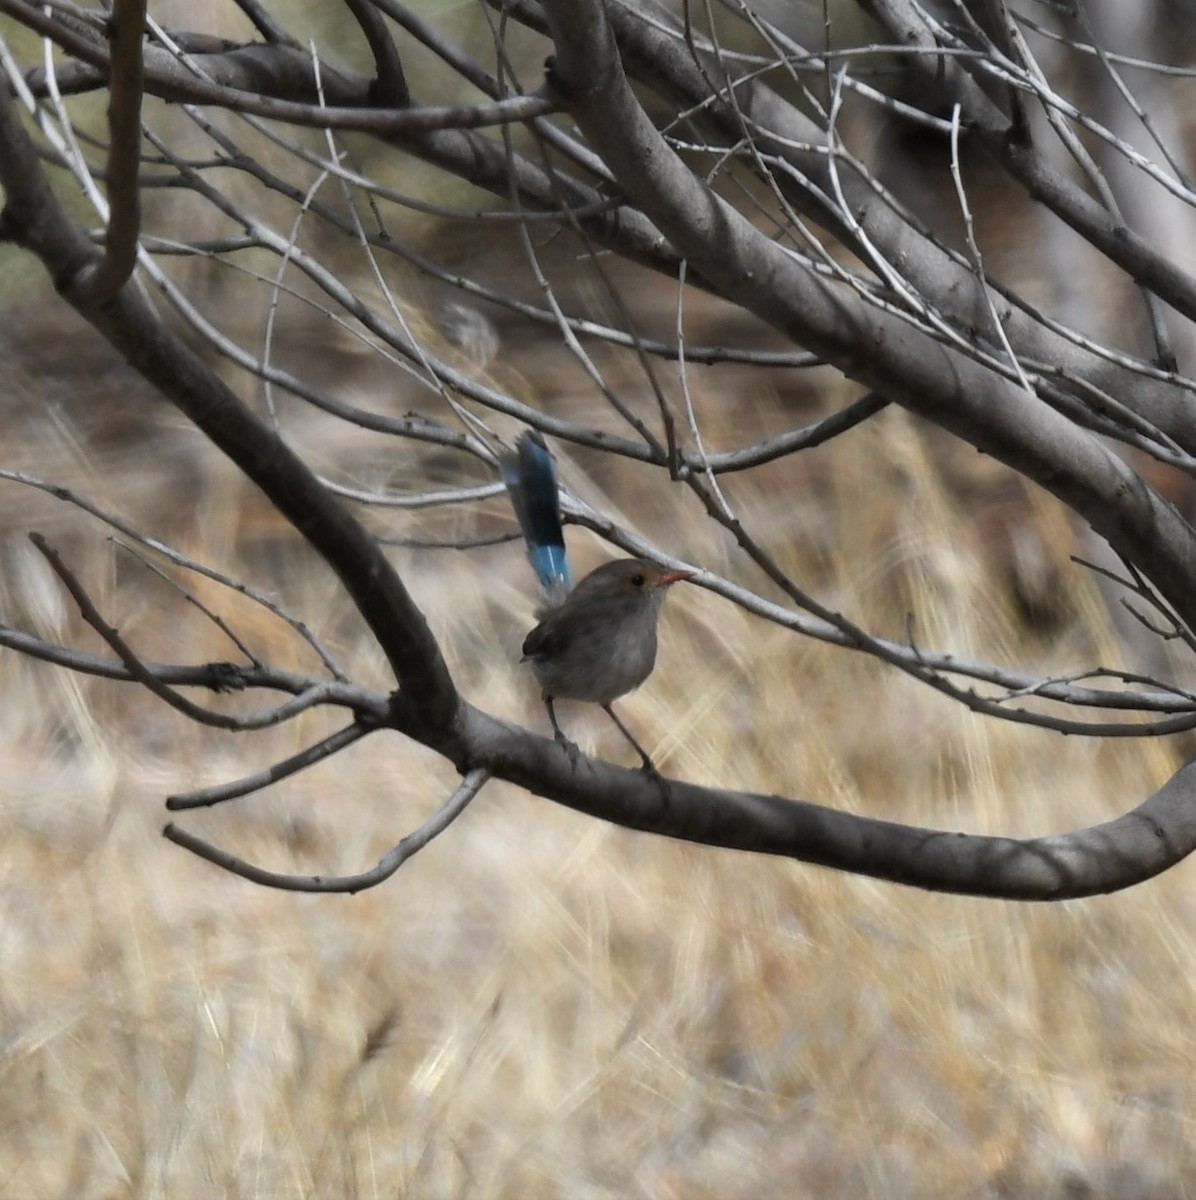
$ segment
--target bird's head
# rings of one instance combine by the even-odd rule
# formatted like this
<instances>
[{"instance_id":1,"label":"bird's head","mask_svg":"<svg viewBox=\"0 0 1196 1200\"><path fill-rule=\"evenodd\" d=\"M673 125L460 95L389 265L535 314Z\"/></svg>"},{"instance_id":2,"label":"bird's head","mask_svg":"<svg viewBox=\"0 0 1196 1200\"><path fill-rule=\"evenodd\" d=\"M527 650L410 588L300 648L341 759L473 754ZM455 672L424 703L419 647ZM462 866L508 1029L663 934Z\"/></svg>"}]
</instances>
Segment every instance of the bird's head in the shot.
<instances>
[{"instance_id":1,"label":"bird's head","mask_svg":"<svg viewBox=\"0 0 1196 1200\"><path fill-rule=\"evenodd\" d=\"M604 564L590 573L579 587L579 592L584 588L598 597L628 601L633 597L640 596L646 601L654 598L662 599L666 589L674 583L688 579L695 573L685 570L666 570L642 559L623 559Z\"/></svg>"}]
</instances>

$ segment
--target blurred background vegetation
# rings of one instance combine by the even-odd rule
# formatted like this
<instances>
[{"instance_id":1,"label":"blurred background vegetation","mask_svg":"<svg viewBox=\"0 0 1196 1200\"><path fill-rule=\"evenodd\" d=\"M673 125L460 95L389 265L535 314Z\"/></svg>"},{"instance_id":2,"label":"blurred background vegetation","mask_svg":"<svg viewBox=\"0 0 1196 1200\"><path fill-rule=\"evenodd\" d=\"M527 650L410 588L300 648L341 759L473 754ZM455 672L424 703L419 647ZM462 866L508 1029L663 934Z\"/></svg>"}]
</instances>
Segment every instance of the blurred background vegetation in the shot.
<instances>
[{"instance_id":1,"label":"blurred background vegetation","mask_svg":"<svg viewBox=\"0 0 1196 1200\"><path fill-rule=\"evenodd\" d=\"M138 689L77 678L5 651L0 658L0 1193L17 1197L711 1197L1180 1197L1196 1191L1196 1085L1191 1016L1196 1007L1196 911L1187 864L1124 895L1041 907L931 895L785 862L684 845L604 826L499 784L384 888L350 898L274 893L225 875L161 840L164 795L243 775L331 731L320 716L234 740L192 725ZM1076 738L984 720L869 659L789 636L696 589L678 589L666 613L658 671L620 710L666 772L695 782L776 791L903 822L1017 836L1066 831L1118 815L1171 773L1185 746ZM892 408L842 439L727 485L769 547L808 591L877 632L1059 674L1093 661L1120 666L1127 654L1089 575L1068 560L1084 543L1061 510L1003 468ZM0 251L0 346L5 364L3 466L70 487L186 553L277 594L368 681L386 687L385 669L331 577L253 489L62 305L26 256ZM274 789L187 822L244 857L285 871L350 872L371 864L452 790L453 770L430 753L383 734ZM3 483L2 620L100 650L26 541L37 528L71 559L114 624L148 657L197 662L231 655L223 635L93 521L46 495ZM395 562L431 619L464 694L490 712L540 728L544 717L517 650L535 607L531 574L514 542L462 552L396 545ZM405 315L464 369L541 408L603 421L592 387L553 330L481 304L483 342L446 335L447 286L391 261L385 278ZM688 384L706 433L738 443L839 408L855 394L832 372L689 366ZM272 319L277 358L362 408L399 415L422 403L418 387L317 309L284 295ZM633 468L558 444L562 476L580 495L686 559L734 573L733 546L688 503L663 506ZM290 434L319 469L374 487L442 482L446 464L435 448L379 443L279 398ZM431 258L536 294L514 228L404 213L403 235ZM410 541L468 538L512 527L502 497L445 511L371 513L379 534ZM238 336L263 337L266 292L185 260L171 274ZM376 143L344 139L371 175L438 205L491 208L494 202ZM570 311L609 317L605 287L564 234L536 245ZM1041 263L1006 197L978 212L994 267L1030 280ZM675 321L675 288L624 264L606 265L642 332L667 336ZM295 639L254 605L188 581L279 666L301 661ZM785 348L736 313L696 296L686 311L693 340ZM288 25L349 65L370 69L336 5L291 10ZM484 59L492 34L479 8L426 3L423 10ZM604 375L649 418L653 402L632 351L596 350ZM197 15L173 2L154 14L165 24L249 37L231 3ZM375 287L366 261L324 227L315 250L361 293ZM212 218L178 191L149 192L149 223ZM619 738L580 708L567 718L586 749L620 759ZM431 101L440 76L415 48L405 62L414 94ZM877 137L876 154L913 173L918 147ZM570 545L581 572L602 558L600 543L576 529ZM518 33L519 69L538 72L545 44ZM185 119L157 104L154 121L186 140ZM103 120L95 97L77 100L76 120Z\"/></svg>"}]
</instances>

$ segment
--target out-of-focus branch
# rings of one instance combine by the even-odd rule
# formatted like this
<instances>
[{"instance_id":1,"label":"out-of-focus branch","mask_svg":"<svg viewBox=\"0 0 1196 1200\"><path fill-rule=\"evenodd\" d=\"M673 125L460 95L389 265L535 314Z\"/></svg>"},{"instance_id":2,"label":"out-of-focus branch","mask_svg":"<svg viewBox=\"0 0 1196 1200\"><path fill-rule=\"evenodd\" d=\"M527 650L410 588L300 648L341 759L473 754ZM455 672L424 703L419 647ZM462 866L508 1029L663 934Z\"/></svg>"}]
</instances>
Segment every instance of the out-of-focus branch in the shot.
<instances>
[{"instance_id":1,"label":"out-of-focus branch","mask_svg":"<svg viewBox=\"0 0 1196 1200\"><path fill-rule=\"evenodd\" d=\"M890 401L875 392L869 392L842 409L804 428L793 430L752 446L699 458L695 455L682 455L680 461L683 473L711 471L716 474L743 471L825 443L864 422L883 410Z\"/></svg>"},{"instance_id":2,"label":"out-of-focus branch","mask_svg":"<svg viewBox=\"0 0 1196 1200\"><path fill-rule=\"evenodd\" d=\"M470 128L459 106L439 110L405 109L396 111L397 124L379 136L437 167L506 199L513 185L527 208L556 212L564 201L599 243L666 275L676 275L678 260L660 234L641 214L612 205L609 197L555 170L551 173L519 156L509 157L503 148ZM207 79L226 88L225 97L253 92L286 104L299 98L314 127L333 127L323 116L339 108L354 109L349 125L360 119L369 103L369 81L320 62L320 79L325 105L319 104L310 56L295 47L282 45L231 47L223 43L211 53L202 53L197 47L210 39L196 39L196 49L190 54ZM88 65L80 71L77 63L64 66L66 89L91 90L104 84L108 62L107 50L103 43L57 21L22 0L0 0L0 9L61 45ZM193 100L197 76L165 48L150 45L145 48L145 90L167 101ZM539 111L556 111L552 103L534 95L511 97L481 109L504 120L522 120ZM41 71L32 71L28 82L36 95L46 86ZM691 272L690 282L701 287L702 281ZM432 113L431 122L417 114Z\"/></svg>"},{"instance_id":3,"label":"out-of-focus branch","mask_svg":"<svg viewBox=\"0 0 1196 1200\"><path fill-rule=\"evenodd\" d=\"M254 26L269 42L283 45L298 46L297 42L259 0L235 0L236 4L245 14Z\"/></svg>"},{"instance_id":4,"label":"out-of-focus branch","mask_svg":"<svg viewBox=\"0 0 1196 1200\"><path fill-rule=\"evenodd\" d=\"M1147 241L1072 182L1061 175L1026 137L1016 137L1012 123L985 95L978 85L947 56L918 55L911 56L910 62L930 84L961 106L969 125L1033 198L1047 207L1138 282L1188 318L1196 320L1196 280L1170 259L1155 250ZM916 6L908 0L865 0L862 6L880 22L897 43L927 50L935 47L937 41Z\"/></svg>"}]
</instances>

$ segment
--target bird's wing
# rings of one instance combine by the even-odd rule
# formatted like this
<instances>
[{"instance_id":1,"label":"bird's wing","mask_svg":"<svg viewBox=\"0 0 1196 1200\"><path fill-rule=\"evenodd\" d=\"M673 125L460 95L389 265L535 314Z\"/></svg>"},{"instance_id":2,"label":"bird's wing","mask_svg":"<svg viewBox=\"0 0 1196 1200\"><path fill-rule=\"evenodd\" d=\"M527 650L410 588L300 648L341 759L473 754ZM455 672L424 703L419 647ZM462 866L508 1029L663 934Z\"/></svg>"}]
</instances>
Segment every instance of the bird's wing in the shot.
<instances>
[{"instance_id":1,"label":"bird's wing","mask_svg":"<svg viewBox=\"0 0 1196 1200\"><path fill-rule=\"evenodd\" d=\"M535 626L527 635L522 646L522 653L524 658L533 658L541 656L551 657L556 640L554 636L554 625L549 619L545 619Z\"/></svg>"}]
</instances>

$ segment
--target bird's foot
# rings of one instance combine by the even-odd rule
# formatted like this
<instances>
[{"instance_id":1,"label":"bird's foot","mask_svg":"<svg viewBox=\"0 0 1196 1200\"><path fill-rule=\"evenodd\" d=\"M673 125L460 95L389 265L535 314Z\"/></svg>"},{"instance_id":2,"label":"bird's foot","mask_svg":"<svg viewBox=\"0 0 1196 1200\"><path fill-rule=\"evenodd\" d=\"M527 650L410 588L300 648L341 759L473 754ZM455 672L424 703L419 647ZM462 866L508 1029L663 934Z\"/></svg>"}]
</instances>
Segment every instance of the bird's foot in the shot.
<instances>
[{"instance_id":1,"label":"bird's foot","mask_svg":"<svg viewBox=\"0 0 1196 1200\"><path fill-rule=\"evenodd\" d=\"M670 781L662 775L649 758L645 755L640 771L646 779L656 784L663 799L667 801L671 793Z\"/></svg>"},{"instance_id":2,"label":"bird's foot","mask_svg":"<svg viewBox=\"0 0 1196 1200\"><path fill-rule=\"evenodd\" d=\"M566 752L570 760L571 766L576 770L580 757L581 753L577 744L567 737L564 733L557 729L554 735L554 739L559 746Z\"/></svg>"}]
</instances>

